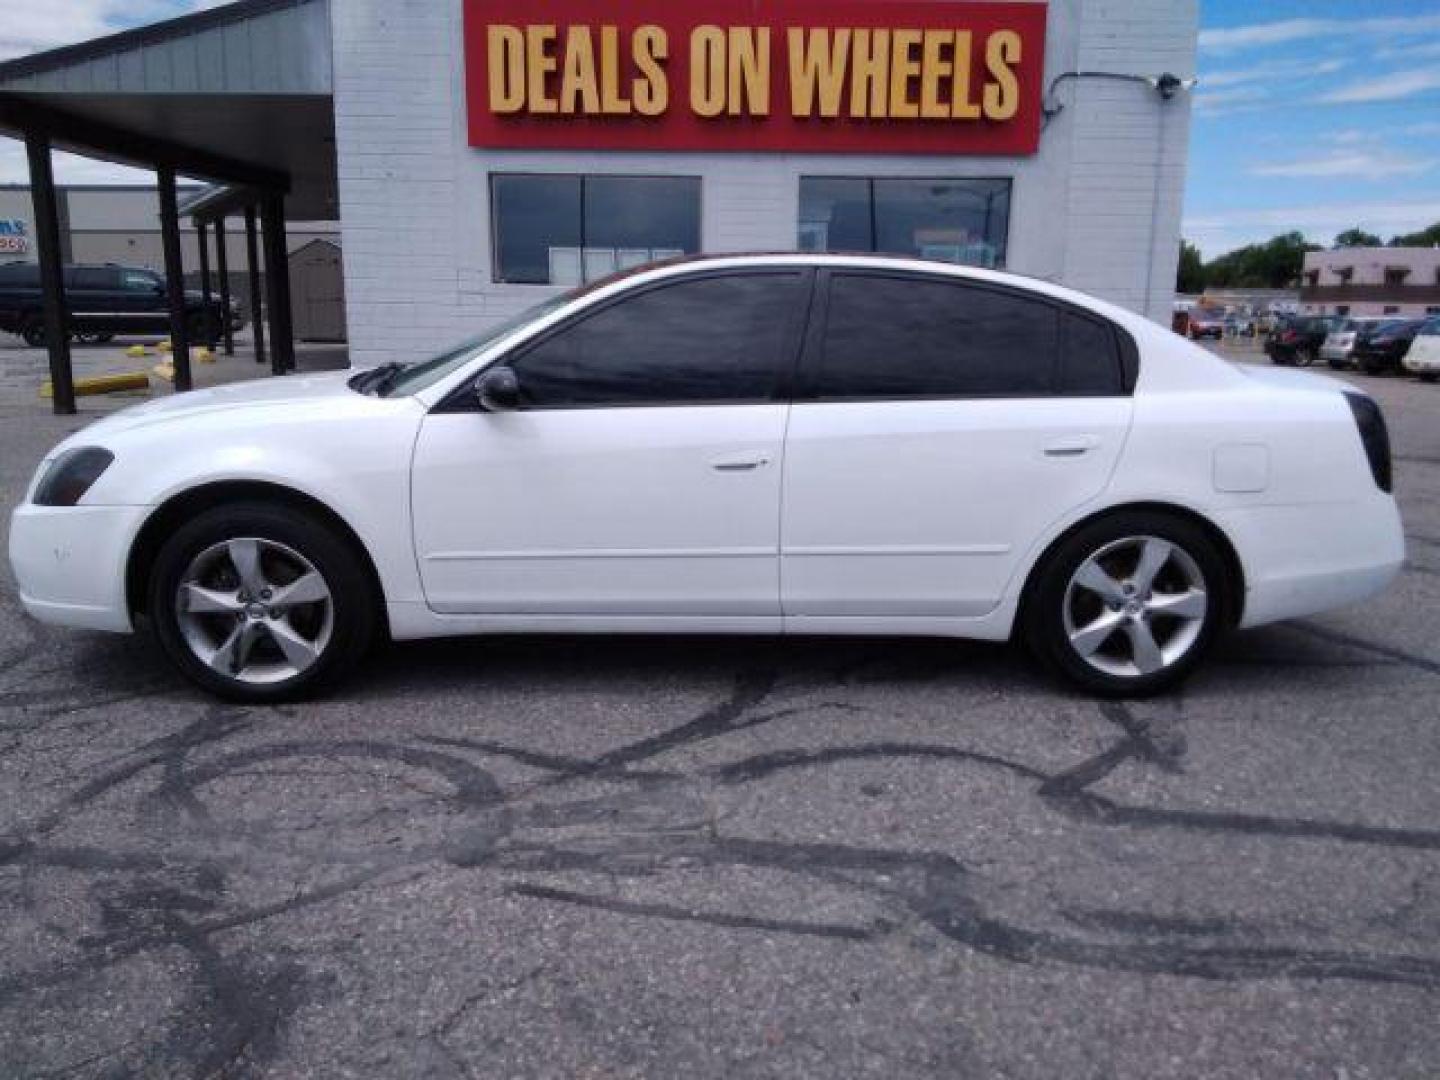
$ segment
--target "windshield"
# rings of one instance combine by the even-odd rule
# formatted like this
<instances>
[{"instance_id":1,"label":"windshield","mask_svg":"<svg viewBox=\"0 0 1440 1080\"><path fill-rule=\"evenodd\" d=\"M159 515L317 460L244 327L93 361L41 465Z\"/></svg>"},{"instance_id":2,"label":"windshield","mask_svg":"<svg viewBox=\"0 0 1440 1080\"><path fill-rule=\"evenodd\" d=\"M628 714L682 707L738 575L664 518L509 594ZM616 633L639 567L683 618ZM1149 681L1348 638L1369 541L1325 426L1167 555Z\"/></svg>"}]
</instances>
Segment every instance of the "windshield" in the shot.
<instances>
[{"instance_id":1,"label":"windshield","mask_svg":"<svg viewBox=\"0 0 1440 1080\"><path fill-rule=\"evenodd\" d=\"M456 370L490 345L528 324L537 321L571 301L580 290L575 290L551 297L489 328L484 332L461 343L432 358L406 366L387 379L378 392L386 397L411 395L427 387Z\"/></svg>"}]
</instances>

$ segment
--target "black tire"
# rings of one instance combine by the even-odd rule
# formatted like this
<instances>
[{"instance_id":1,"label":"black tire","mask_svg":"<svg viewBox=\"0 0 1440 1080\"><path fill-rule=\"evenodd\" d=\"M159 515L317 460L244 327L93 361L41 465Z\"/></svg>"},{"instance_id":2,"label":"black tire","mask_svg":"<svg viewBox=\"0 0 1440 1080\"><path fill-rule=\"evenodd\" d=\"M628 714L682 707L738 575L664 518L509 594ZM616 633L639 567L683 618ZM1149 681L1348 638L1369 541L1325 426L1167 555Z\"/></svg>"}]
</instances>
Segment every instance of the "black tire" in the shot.
<instances>
[{"instance_id":1,"label":"black tire","mask_svg":"<svg viewBox=\"0 0 1440 1080\"><path fill-rule=\"evenodd\" d=\"M1295 365L1303 367L1308 367L1314 365L1318 360L1318 348L1314 347L1305 347L1296 351L1295 356Z\"/></svg>"},{"instance_id":2,"label":"black tire","mask_svg":"<svg viewBox=\"0 0 1440 1080\"><path fill-rule=\"evenodd\" d=\"M1145 697L1171 689L1188 677L1213 643L1218 632L1232 622L1231 582L1226 560L1206 529L1183 517L1158 511L1122 511L1086 523L1062 539L1043 557L1032 577L1021 609L1020 635L1031 652L1051 673L1091 693L1106 697ZM1124 609L1111 608L1082 588L1071 595L1072 578L1093 556L1130 538L1154 537L1169 543L1189 558L1189 572L1197 572L1203 580L1204 614L1186 622L1159 613L1152 620L1146 611L1131 618ZM1123 653L1131 649L1128 621L1138 621L1161 647L1180 650L1153 673L1125 673L1102 670L1096 664L1119 665L1125 663ZM1093 603L1097 613L1076 620L1082 630L1100 617L1121 620L1089 661L1072 645L1066 605ZM1171 593L1172 576L1186 570L1176 561L1167 562L1155 578L1157 594ZM1114 558L1128 558L1128 550L1117 547Z\"/></svg>"},{"instance_id":3,"label":"black tire","mask_svg":"<svg viewBox=\"0 0 1440 1080\"><path fill-rule=\"evenodd\" d=\"M47 334L43 319L36 316L31 316L22 323L20 334L26 345L33 348L43 348L47 346Z\"/></svg>"},{"instance_id":4,"label":"black tire","mask_svg":"<svg viewBox=\"0 0 1440 1080\"><path fill-rule=\"evenodd\" d=\"M1428 383L1435 383L1440 376L1434 373L1421 373L1418 377L1421 382Z\"/></svg>"},{"instance_id":5,"label":"black tire","mask_svg":"<svg viewBox=\"0 0 1440 1080\"><path fill-rule=\"evenodd\" d=\"M210 319L202 313L194 313L187 318L187 336L192 347L204 346L213 350L217 345L219 337Z\"/></svg>"},{"instance_id":6,"label":"black tire","mask_svg":"<svg viewBox=\"0 0 1440 1080\"><path fill-rule=\"evenodd\" d=\"M161 648L182 674L207 691L226 700L254 703L273 703L306 698L349 673L367 652L377 637L379 602L362 553L355 550L354 543L316 515L291 506L264 502L237 502L206 510L176 530L158 552L146 587L148 622ZM256 683L219 670L202 661L182 629L177 600L183 580L195 560L217 545L243 538L252 538L299 553L320 575L328 589L332 615L328 636L309 667L290 677ZM267 646L274 658L283 661L276 638L261 627L262 635L254 647L263 656ZM223 634L228 615L216 615L216 641Z\"/></svg>"}]
</instances>

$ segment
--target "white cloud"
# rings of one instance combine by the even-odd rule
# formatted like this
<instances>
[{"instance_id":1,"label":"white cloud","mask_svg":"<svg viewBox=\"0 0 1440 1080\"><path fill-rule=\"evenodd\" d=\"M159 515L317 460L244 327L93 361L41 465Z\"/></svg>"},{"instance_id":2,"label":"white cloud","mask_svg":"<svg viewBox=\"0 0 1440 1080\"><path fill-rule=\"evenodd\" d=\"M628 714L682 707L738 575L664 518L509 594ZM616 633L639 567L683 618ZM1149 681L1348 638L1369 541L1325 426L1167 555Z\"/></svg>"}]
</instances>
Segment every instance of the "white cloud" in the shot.
<instances>
[{"instance_id":1,"label":"white cloud","mask_svg":"<svg viewBox=\"0 0 1440 1080\"><path fill-rule=\"evenodd\" d=\"M1247 170L1253 175L1269 177L1352 178L1376 180L1397 176L1421 173L1433 168L1436 163L1435 158L1420 158L1381 152L1352 152L1334 152L1320 156L1256 165Z\"/></svg>"},{"instance_id":2,"label":"white cloud","mask_svg":"<svg viewBox=\"0 0 1440 1080\"><path fill-rule=\"evenodd\" d=\"M1202 70L1199 86L1202 90L1208 87L1227 87L1271 80L1278 84L1297 78L1318 76L1335 73L1347 66L1347 60L1340 58L1319 61L1311 60L1277 60L1258 63L1251 67L1208 72Z\"/></svg>"},{"instance_id":3,"label":"white cloud","mask_svg":"<svg viewBox=\"0 0 1440 1080\"><path fill-rule=\"evenodd\" d=\"M1415 69L1388 73L1351 83L1321 96L1315 100L1322 104L1340 104L1373 102L1403 99L1440 88L1440 69Z\"/></svg>"},{"instance_id":4,"label":"white cloud","mask_svg":"<svg viewBox=\"0 0 1440 1080\"><path fill-rule=\"evenodd\" d=\"M1339 232L1354 226L1387 237L1397 234L1416 231L1440 220L1440 198L1403 202L1365 202L1283 207L1189 215L1183 222L1182 235L1198 245L1208 259L1249 243L1262 241L1283 232L1298 230L1313 242L1329 244Z\"/></svg>"},{"instance_id":5,"label":"white cloud","mask_svg":"<svg viewBox=\"0 0 1440 1080\"><path fill-rule=\"evenodd\" d=\"M1375 54L1378 58L1407 60L1440 58L1440 39L1409 44L1379 48Z\"/></svg>"},{"instance_id":6,"label":"white cloud","mask_svg":"<svg viewBox=\"0 0 1440 1080\"><path fill-rule=\"evenodd\" d=\"M1199 45L1202 50L1222 52L1322 38L1350 41L1357 37L1392 36L1406 36L1440 30L1440 15L1381 17L1354 19L1320 18L1298 18L1236 27L1200 30Z\"/></svg>"}]
</instances>

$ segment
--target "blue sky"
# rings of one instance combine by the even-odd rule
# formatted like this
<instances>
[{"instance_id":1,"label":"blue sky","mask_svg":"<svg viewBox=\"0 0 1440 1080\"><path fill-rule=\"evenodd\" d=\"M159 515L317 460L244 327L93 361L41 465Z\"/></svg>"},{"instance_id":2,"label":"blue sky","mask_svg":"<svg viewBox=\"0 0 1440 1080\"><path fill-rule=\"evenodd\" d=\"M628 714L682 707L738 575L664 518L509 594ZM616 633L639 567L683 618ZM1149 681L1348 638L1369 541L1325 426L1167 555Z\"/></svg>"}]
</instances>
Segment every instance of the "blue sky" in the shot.
<instances>
[{"instance_id":1,"label":"blue sky","mask_svg":"<svg viewBox=\"0 0 1440 1080\"><path fill-rule=\"evenodd\" d=\"M1198 243L1208 256L1294 228L1327 245L1339 231L1356 224L1386 238L1440 221L1440 0L1201 0L1201 28L1183 234ZM37 51L211 6L218 0L0 0L0 58ZM57 177L66 182L150 182L150 175L82 159L57 162ZM22 146L0 138L0 182L25 182Z\"/></svg>"},{"instance_id":2,"label":"blue sky","mask_svg":"<svg viewBox=\"0 0 1440 1080\"><path fill-rule=\"evenodd\" d=\"M1209 256L1296 227L1318 242L1329 244L1336 233L1354 224L1387 238L1440 221L1440 1L1427 0L1202 0L1200 40L1183 232Z\"/></svg>"}]
</instances>

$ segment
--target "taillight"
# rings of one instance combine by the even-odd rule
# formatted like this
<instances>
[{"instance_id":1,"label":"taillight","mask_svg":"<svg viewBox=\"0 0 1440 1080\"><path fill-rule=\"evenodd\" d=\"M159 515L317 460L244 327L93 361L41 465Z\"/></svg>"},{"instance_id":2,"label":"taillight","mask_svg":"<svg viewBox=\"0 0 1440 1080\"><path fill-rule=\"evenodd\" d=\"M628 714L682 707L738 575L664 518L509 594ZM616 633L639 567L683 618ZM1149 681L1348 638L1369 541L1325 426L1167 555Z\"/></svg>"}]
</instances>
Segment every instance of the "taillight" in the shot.
<instances>
[{"instance_id":1,"label":"taillight","mask_svg":"<svg viewBox=\"0 0 1440 1080\"><path fill-rule=\"evenodd\" d=\"M1371 397L1358 393L1347 391L1344 394L1354 417L1375 483L1384 492L1392 491L1392 471L1390 442L1384 417L1377 403Z\"/></svg>"}]
</instances>

